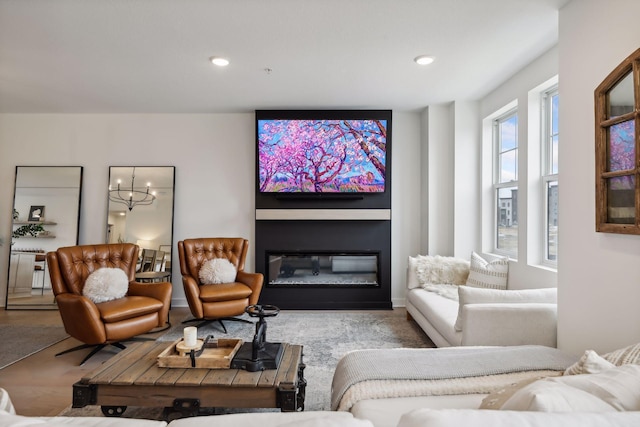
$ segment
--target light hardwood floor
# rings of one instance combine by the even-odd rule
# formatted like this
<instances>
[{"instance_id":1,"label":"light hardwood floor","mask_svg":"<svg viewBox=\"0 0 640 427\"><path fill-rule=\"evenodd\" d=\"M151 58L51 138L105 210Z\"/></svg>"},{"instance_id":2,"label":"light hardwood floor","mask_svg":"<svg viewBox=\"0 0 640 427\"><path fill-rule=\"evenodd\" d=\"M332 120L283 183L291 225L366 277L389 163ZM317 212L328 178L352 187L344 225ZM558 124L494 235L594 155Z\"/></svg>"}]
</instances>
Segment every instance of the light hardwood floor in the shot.
<instances>
[{"instance_id":1,"label":"light hardwood floor","mask_svg":"<svg viewBox=\"0 0 640 427\"><path fill-rule=\"evenodd\" d=\"M72 404L72 385L85 374L96 368L119 350L114 347L104 349L94 356L81 367L79 363L90 350L82 350L55 357L56 353L75 346L82 343L72 338L68 338L50 347L3 369L0 369L0 386L8 391L18 414L28 416L54 416ZM62 325L58 310L39 310L35 311L9 310L0 309L0 323L4 324L27 325ZM180 307L171 309L171 319L182 319L190 313L187 307ZM148 336L157 337L163 333L159 332Z\"/></svg>"}]
</instances>

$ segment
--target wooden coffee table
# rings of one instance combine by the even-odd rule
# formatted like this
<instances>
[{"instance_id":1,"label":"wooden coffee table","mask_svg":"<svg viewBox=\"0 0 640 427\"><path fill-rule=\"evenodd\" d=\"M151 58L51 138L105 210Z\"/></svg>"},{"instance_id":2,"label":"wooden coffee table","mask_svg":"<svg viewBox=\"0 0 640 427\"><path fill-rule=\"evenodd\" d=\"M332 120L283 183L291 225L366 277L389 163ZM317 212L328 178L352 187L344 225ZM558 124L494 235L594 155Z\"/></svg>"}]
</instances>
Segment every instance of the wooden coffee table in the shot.
<instances>
[{"instance_id":1,"label":"wooden coffee table","mask_svg":"<svg viewBox=\"0 0 640 427\"><path fill-rule=\"evenodd\" d=\"M306 383L304 375L303 346L283 343L284 350L279 369L254 372L236 369L168 368L158 367L156 357L172 343L170 342L156 342L133 343L73 385L73 408L79 408L89 405L100 405L104 414L108 416L120 416L128 406L161 407L181 412L183 416L197 415L202 408L278 408L282 411L303 411Z\"/></svg>"}]
</instances>

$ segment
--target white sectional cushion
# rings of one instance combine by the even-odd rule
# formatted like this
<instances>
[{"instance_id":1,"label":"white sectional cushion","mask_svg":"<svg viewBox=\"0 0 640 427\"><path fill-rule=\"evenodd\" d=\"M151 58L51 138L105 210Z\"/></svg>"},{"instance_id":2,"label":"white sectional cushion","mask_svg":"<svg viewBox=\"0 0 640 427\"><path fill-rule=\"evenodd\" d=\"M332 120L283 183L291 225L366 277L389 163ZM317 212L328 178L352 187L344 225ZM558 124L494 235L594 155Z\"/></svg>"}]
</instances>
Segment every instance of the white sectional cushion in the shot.
<instances>
[{"instance_id":1,"label":"white sectional cushion","mask_svg":"<svg viewBox=\"0 0 640 427\"><path fill-rule=\"evenodd\" d=\"M100 268L91 273L87 278L82 292L84 296L88 298L95 303L101 303L121 298L125 296L128 290L129 282L127 274L121 268Z\"/></svg>"},{"instance_id":2,"label":"white sectional cushion","mask_svg":"<svg viewBox=\"0 0 640 427\"><path fill-rule=\"evenodd\" d=\"M450 345L459 346L462 340L462 333L455 330L454 327L458 313L458 302L453 300L448 299L431 292L419 288L408 291L407 299L426 319L440 334Z\"/></svg>"},{"instance_id":3,"label":"white sectional cushion","mask_svg":"<svg viewBox=\"0 0 640 427\"><path fill-rule=\"evenodd\" d=\"M468 409L477 408L485 394L464 394L460 395L450 395L418 396L397 398L371 399L359 400L350 410L354 417L362 419L367 419L371 421L375 427L396 427L402 415L411 411L422 408L441 409Z\"/></svg>"},{"instance_id":4,"label":"white sectional cushion","mask_svg":"<svg viewBox=\"0 0 640 427\"><path fill-rule=\"evenodd\" d=\"M166 427L167 423L163 421L158 421L127 418L97 417L30 417L14 415L0 411L0 427L20 427L35 426L58 427L80 426L85 427Z\"/></svg>"},{"instance_id":5,"label":"white sectional cushion","mask_svg":"<svg viewBox=\"0 0 640 427\"><path fill-rule=\"evenodd\" d=\"M506 290L488 289L465 286L458 287L459 297L459 303L457 320L455 322L455 330L462 331L463 320L464 312L462 308L466 304L516 303L548 303L553 304L557 303L557 290L554 288L534 289L516 290Z\"/></svg>"},{"instance_id":6,"label":"white sectional cushion","mask_svg":"<svg viewBox=\"0 0 640 427\"><path fill-rule=\"evenodd\" d=\"M507 257L500 257L492 261L487 261L475 252L472 251L468 277L466 281L466 286L494 289L507 289L508 274L509 268L509 261Z\"/></svg>"},{"instance_id":7,"label":"white sectional cushion","mask_svg":"<svg viewBox=\"0 0 640 427\"><path fill-rule=\"evenodd\" d=\"M417 262L418 258L410 256L408 258L408 262L406 274L406 279L407 287L410 291L410 289L419 288L420 284L417 275Z\"/></svg>"},{"instance_id":8,"label":"white sectional cushion","mask_svg":"<svg viewBox=\"0 0 640 427\"><path fill-rule=\"evenodd\" d=\"M302 426L309 427L321 426L370 427L370 423L364 424L353 424L355 420L352 414L348 412L324 411L306 411L302 412L276 412L246 413L219 415L204 416L183 418L172 421L170 427L202 427L206 426L225 427L251 426L266 427Z\"/></svg>"},{"instance_id":9,"label":"white sectional cushion","mask_svg":"<svg viewBox=\"0 0 640 427\"><path fill-rule=\"evenodd\" d=\"M442 410L420 409L403 415L397 427L459 427L463 426L484 427L509 427L513 426L522 427L565 427L569 426L590 427L636 427L640 425L640 412L575 413L555 413L483 410L447 409Z\"/></svg>"}]
</instances>

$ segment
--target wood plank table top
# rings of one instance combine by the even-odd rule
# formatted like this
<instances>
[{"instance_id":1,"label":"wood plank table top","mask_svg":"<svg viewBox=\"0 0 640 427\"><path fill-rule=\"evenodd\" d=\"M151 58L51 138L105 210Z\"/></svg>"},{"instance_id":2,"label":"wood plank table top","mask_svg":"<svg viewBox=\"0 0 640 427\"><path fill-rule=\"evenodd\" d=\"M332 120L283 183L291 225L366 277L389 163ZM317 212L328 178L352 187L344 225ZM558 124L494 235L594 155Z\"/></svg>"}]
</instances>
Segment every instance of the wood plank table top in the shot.
<instances>
[{"instance_id":1,"label":"wood plank table top","mask_svg":"<svg viewBox=\"0 0 640 427\"><path fill-rule=\"evenodd\" d=\"M176 368L160 368L157 363L157 356L172 343L152 341L132 344L99 367L81 378L73 387L73 407L79 408L88 405L101 405L105 413L105 407L145 406L150 407L174 407L179 406L207 408L279 408L283 411L296 411L304 409L304 398L306 383L304 379L303 346L284 343L282 361L277 369L254 372L236 369Z\"/></svg>"}]
</instances>

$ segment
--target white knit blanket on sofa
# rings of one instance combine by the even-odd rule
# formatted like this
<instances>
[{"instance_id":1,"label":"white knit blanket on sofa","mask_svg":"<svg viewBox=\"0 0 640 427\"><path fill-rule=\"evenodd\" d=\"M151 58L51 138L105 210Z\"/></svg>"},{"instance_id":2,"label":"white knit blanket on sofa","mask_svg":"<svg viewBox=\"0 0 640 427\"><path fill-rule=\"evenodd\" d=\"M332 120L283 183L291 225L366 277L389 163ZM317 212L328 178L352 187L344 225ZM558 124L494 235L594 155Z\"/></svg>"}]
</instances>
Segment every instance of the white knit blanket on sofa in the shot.
<instances>
[{"instance_id":1,"label":"white knit blanket on sofa","mask_svg":"<svg viewBox=\"0 0 640 427\"><path fill-rule=\"evenodd\" d=\"M358 400L365 399L433 395L476 393L488 393L506 384L534 376L558 375L577 360L574 356L567 355L554 348L539 346L518 346L514 347L467 347L424 349L383 349L359 350L348 353L338 362L332 384L332 410L349 410Z\"/></svg>"}]
</instances>

